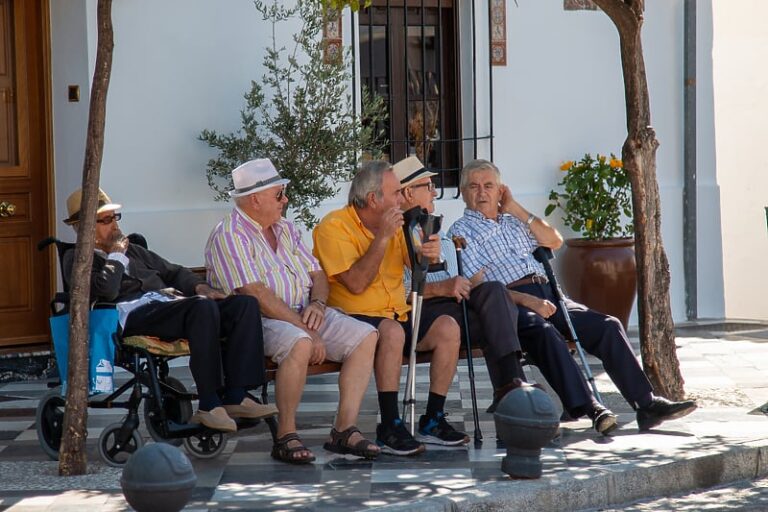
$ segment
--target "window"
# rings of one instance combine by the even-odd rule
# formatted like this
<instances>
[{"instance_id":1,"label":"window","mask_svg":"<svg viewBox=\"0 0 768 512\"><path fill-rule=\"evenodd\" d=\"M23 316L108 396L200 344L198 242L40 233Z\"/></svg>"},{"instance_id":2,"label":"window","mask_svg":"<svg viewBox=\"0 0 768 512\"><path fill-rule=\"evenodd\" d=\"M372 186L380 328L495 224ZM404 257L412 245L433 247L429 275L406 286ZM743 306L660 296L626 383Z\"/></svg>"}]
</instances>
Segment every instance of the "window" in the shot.
<instances>
[{"instance_id":1,"label":"window","mask_svg":"<svg viewBox=\"0 0 768 512\"><path fill-rule=\"evenodd\" d=\"M393 162L415 154L427 167L439 173L435 180L440 188L458 185L458 172L461 168L462 154L459 53L457 36L458 16L451 0L374 0L372 7L361 10L359 17L359 52L361 85L383 98L388 108L389 118L385 128L390 144L386 158Z\"/></svg>"}]
</instances>

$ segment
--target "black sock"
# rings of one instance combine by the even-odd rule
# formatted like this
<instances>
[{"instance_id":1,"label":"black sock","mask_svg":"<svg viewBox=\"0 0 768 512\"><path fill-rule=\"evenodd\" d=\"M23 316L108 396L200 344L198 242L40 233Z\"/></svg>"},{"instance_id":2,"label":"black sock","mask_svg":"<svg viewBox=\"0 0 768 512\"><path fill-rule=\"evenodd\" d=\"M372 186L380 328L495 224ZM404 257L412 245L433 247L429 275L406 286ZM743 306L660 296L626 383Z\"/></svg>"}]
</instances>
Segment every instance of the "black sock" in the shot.
<instances>
[{"instance_id":1,"label":"black sock","mask_svg":"<svg viewBox=\"0 0 768 512\"><path fill-rule=\"evenodd\" d=\"M443 413L446 397L432 392L429 392L426 411L426 416L429 418L437 418L438 413Z\"/></svg>"},{"instance_id":2,"label":"black sock","mask_svg":"<svg viewBox=\"0 0 768 512\"><path fill-rule=\"evenodd\" d=\"M199 396L199 400L198 409L202 411L209 411L213 409L222 405L221 399L215 391L210 393L202 394Z\"/></svg>"},{"instance_id":3,"label":"black sock","mask_svg":"<svg viewBox=\"0 0 768 512\"><path fill-rule=\"evenodd\" d=\"M654 397L653 393L649 393L641 398L642 399L637 400L637 407L639 408L643 408L647 407L651 404Z\"/></svg>"},{"instance_id":4,"label":"black sock","mask_svg":"<svg viewBox=\"0 0 768 512\"><path fill-rule=\"evenodd\" d=\"M223 400L224 404L231 405L240 405L243 401L246 396L246 392L244 388L240 387L226 387Z\"/></svg>"},{"instance_id":5,"label":"black sock","mask_svg":"<svg viewBox=\"0 0 768 512\"><path fill-rule=\"evenodd\" d=\"M399 418L398 407L398 391L387 391L385 392L378 392L378 399L381 418L381 423L384 425L391 425Z\"/></svg>"}]
</instances>

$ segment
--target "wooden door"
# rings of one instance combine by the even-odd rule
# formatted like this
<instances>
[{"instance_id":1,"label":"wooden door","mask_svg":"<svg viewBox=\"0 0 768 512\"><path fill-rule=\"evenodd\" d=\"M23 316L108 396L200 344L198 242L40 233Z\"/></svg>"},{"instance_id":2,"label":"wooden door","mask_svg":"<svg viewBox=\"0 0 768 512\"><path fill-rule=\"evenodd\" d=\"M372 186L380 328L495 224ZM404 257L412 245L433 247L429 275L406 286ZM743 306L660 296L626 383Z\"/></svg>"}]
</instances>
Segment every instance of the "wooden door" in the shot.
<instances>
[{"instance_id":1,"label":"wooden door","mask_svg":"<svg viewBox=\"0 0 768 512\"><path fill-rule=\"evenodd\" d=\"M47 322L52 286L49 254L37 251L36 244L51 232L50 210L49 163L47 147L47 73L48 69L45 2L22 0L0 0L0 348L29 346L49 342Z\"/></svg>"}]
</instances>

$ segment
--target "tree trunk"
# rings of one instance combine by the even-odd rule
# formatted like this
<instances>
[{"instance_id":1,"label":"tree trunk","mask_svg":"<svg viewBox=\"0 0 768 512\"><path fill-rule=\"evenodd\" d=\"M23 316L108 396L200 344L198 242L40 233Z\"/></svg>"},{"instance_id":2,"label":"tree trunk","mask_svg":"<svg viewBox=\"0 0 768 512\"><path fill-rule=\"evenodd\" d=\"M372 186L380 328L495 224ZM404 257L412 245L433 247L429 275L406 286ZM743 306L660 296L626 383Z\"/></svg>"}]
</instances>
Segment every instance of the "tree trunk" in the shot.
<instances>
[{"instance_id":1,"label":"tree trunk","mask_svg":"<svg viewBox=\"0 0 768 512\"><path fill-rule=\"evenodd\" d=\"M606 13L618 28L624 81L628 135L622 150L623 165L629 173L632 186L635 238L638 278L638 311L642 360L646 372L656 392L672 399L682 399L684 395L684 381L679 368L669 294L670 280L669 264L661 239L661 214L659 193L656 175L656 151L659 145L650 121L650 105L641 39L644 8L644 0L593 0Z\"/></svg>"},{"instance_id":2,"label":"tree trunk","mask_svg":"<svg viewBox=\"0 0 768 512\"><path fill-rule=\"evenodd\" d=\"M78 227L74 264L71 277L68 376L64 421L59 461L59 475L67 476L84 474L88 468L85 446L86 437L88 386L88 322L91 270L94 248L95 213L98 206L99 173L102 159L107 95L111 70L113 47L113 34L111 18L111 0L99 0L97 10L98 36L97 54L92 86L83 173L81 212Z\"/></svg>"}]
</instances>

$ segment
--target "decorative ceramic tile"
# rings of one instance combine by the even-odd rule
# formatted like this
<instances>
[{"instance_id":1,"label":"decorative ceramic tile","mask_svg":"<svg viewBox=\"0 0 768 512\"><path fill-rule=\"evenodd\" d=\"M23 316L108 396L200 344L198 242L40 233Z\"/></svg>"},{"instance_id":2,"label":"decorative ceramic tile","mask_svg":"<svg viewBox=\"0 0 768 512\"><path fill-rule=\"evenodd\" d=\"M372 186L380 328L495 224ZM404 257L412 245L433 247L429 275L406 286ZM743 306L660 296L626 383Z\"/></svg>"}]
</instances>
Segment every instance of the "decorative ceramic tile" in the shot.
<instances>
[{"instance_id":1,"label":"decorative ceramic tile","mask_svg":"<svg viewBox=\"0 0 768 512\"><path fill-rule=\"evenodd\" d=\"M328 19L324 25L323 30L323 40L325 44L324 53L324 61L327 63L334 62L341 58L343 49L342 30L342 17L337 13L329 13Z\"/></svg>"},{"instance_id":2,"label":"decorative ceramic tile","mask_svg":"<svg viewBox=\"0 0 768 512\"><path fill-rule=\"evenodd\" d=\"M506 32L506 0L491 0L489 5L491 22L491 61L492 65L503 66L507 65Z\"/></svg>"},{"instance_id":3,"label":"decorative ceramic tile","mask_svg":"<svg viewBox=\"0 0 768 512\"><path fill-rule=\"evenodd\" d=\"M564 10L598 10L598 7L590 0L564 0Z\"/></svg>"}]
</instances>

